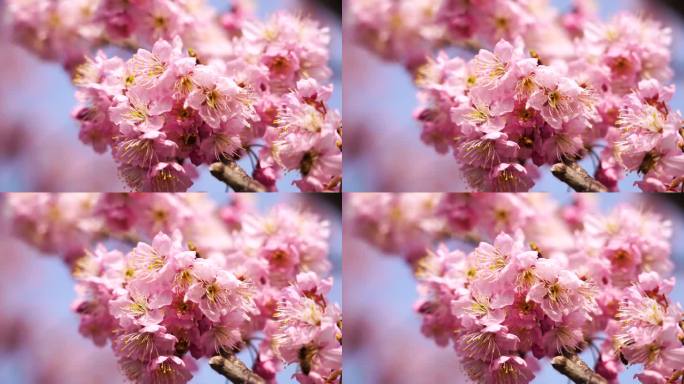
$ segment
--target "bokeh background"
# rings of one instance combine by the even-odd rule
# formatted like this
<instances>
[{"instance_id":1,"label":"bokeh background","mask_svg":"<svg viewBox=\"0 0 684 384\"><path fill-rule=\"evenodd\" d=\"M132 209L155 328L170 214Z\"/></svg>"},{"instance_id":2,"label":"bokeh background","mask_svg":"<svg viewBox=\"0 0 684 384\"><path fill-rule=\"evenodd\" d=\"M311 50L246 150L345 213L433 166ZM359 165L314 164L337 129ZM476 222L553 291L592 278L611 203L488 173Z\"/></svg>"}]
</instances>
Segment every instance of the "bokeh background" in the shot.
<instances>
[{"instance_id":1,"label":"bokeh background","mask_svg":"<svg viewBox=\"0 0 684 384\"><path fill-rule=\"evenodd\" d=\"M124 383L109 345L99 348L78 333L79 318L69 308L75 298L74 283L67 268L58 257L42 254L13 236L7 223L2 194L0 194L0 241L3 245L3 250L0 254L0 384L119 384ZM306 207L331 222L330 256L333 266L332 274L334 283L329 299L342 305L342 274L341 195L280 193L253 195L254 203L259 212L265 213L273 206L281 203ZM192 379L191 384L225 383L226 379L214 372L203 359L198 362L199 370ZM278 383L297 383L291 377L297 367L293 365L278 375ZM225 193L219 191L210 195L219 205L229 200ZM253 359L247 351L238 355L250 367Z\"/></svg>"},{"instance_id":2,"label":"bokeh background","mask_svg":"<svg viewBox=\"0 0 684 384\"><path fill-rule=\"evenodd\" d=\"M346 381L353 383L432 384L453 384L468 383L467 376L459 367L458 358L452 346L442 348L420 333L420 317L413 309L413 305L418 297L415 280L409 267L400 256L384 254L354 235L354 226L348 222L350 211L348 204L350 193L345 193L343 201L344 217L344 275L346 283L343 288L345 299L344 313L345 321L344 371ZM617 194L596 194L602 212L607 213L618 204L627 203L650 208L673 222L672 255L675 266L674 276L678 280L671 297L674 302L684 303L684 243L678 240L684 236L684 199L657 194L621 193ZM541 362L542 369L535 378L533 384L562 383L569 382L567 377L561 375L552 368L547 359ZM552 198L561 204L571 204L572 195L562 190L551 194ZM633 375L640 370L634 366L621 374L619 383L634 383ZM581 356L591 367L596 360L588 350Z\"/></svg>"},{"instance_id":3,"label":"bokeh background","mask_svg":"<svg viewBox=\"0 0 684 384\"><path fill-rule=\"evenodd\" d=\"M0 191L124 191L124 186L117 176L115 165L109 153L98 154L91 148L81 143L78 138L78 127L69 115L76 104L73 87L68 76L59 65L42 61L23 49L13 44L3 11L5 0L0 0L0 104ZM329 27L331 35L331 67L334 73L333 82L335 89L330 105L340 111L342 94L341 90L342 34L338 0L251 0L255 3L257 18L264 19L280 9L311 16L321 24ZM190 191L216 191L225 192L226 186L212 177L204 165L199 168L201 174ZM298 177L295 173L290 173L278 182L279 191L298 191L291 183ZM231 0L206 0L218 10L224 11L230 8ZM252 169L247 158L240 163L249 173Z\"/></svg>"},{"instance_id":4,"label":"bokeh background","mask_svg":"<svg viewBox=\"0 0 684 384\"><path fill-rule=\"evenodd\" d=\"M345 191L376 191L401 192L462 191L466 189L453 156L439 154L420 140L420 127L411 116L418 105L415 88L408 73L398 64L384 62L363 48L350 37L348 9L344 8L344 91L345 159L344 163ZM684 13L684 0L596 0L602 19L606 20L618 12L628 10L651 15L673 29L673 65L676 75L674 81L678 90L672 102L673 109L684 110L684 23L680 13L674 12L674 7ZM568 187L553 177L546 166L532 191L568 191ZM633 183L637 178L633 174L620 182L621 191L634 191ZM572 0L549 0L560 12L571 9ZM580 163L593 174L595 168L590 159ZM344 0L345 7L349 4L349 0ZM665 2L675 7L664 6Z\"/></svg>"}]
</instances>

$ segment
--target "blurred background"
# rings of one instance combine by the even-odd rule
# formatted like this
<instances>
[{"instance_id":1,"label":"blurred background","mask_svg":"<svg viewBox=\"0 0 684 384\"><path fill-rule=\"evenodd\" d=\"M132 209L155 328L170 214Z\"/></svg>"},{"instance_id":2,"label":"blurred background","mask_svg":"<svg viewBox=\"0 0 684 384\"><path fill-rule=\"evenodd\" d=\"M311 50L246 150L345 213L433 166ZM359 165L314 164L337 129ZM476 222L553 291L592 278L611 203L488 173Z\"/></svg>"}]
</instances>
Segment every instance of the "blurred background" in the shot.
<instances>
[{"instance_id":1,"label":"blurred background","mask_svg":"<svg viewBox=\"0 0 684 384\"><path fill-rule=\"evenodd\" d=\"M79 319L70 307L75 298L74 283L67 268L60 258L42 254L13 236L6 220L2 194L0 194L0 242L4 245L0 258L0 384L117 384L124 383L109 345L99 348L78 333ZM259 212L265 213L273 206L281 203L306 207L331 223L330 258L333 265L332 273L334 284L329 299L342 305L342 268L341 195L280 193L251 195ZM226 379L214 372L208 365L205 360L198 361L199 370L191 380L191 384L226 383ZM297 383L291 376L297 368L293 365L278 375L278 383ZM220 205L228 201L226 194L220 191L210 195ZM249 367L252 362L250 354L246 351L238 355Z\"/></svg>"},{"instance_id":2,"label":"blurred background","mask_svg":"<svg viewBox=\"0 0 684 384\"><path fill-rule=\"evenodd\" d=\"M0 85L0 191L124 191L124 186L118 178L110 153L98 154L91 148L81 143L78 138L78 127L69 115L75 106L74 89L67 75L59 65L41 61L28 52L13 44L5 20L4 10L5 0L0 0ZM333 81L335 89L330 105L336 109L341 110L341 70L342 54L341 9L340 0L255 0L257 17L263 19L280 9L311 16L321 24L329 27L331 32L331 65L334 75ZM212 177L204 165L200 170L200 175L190 191L214 191L225 192L226 186ZM291 183L297 177L291 173L278 182L279 191L298 191ZM229 10L232 0L206 0L220 11ZM252 169L248 159L243 159L242 165L250 174Z\"/></svg>"},{"instance_id":3,"label":"blurred background","mask_svg":"<svg viewBox=\"0 0 684 384\"><path fill-rule=\"evenodd\" d=\"M411 117L418 104L415 88L408 73L401 65L385 62L355 43L352 38L344 38L344 95L345 155L344 159L345 191L394 191L398 192L461 191L466 189L453 156L439 154L420 140L420 125ZM673 64L677 91L672 103L673 109L684 110L684 21L681 16L684 12L684 2L680 0L597 0L601 17L604 21L624 9L652 15L673 30ZM568 191L568 187L553 177L546 166L532 191ZM571 9L572 0L549 0L561 13ZM636 190L632 185L636 178L632 175L621 181L619 190L628 191ZM590 159L580 163L592 174L595 168ZM345 7L345 36L349 36L349 18ZM344 5L348 7L349 1L345 0Z\"/></svg>"},{"instance_id":4,"label":"blurred background","mask_svg":"<svg viewBox=\"0 0 684 384\"><path fill-rule=\"evenodd\" d=\"M384 254L354 235L354 228L345 224L343 246L344 250L345 304L344 308L345 326L344 367L345 380L352 383L430 384L435 383L451 384L468 383L467 376L460 368L457 356L452 346L443 348L420 333L421 320L412 307L418 297L415 280L409 267L400 256ZM684 233L684 200L659 194L647 194L631 193L609 194L596 194L602 212L607 213L618 204L625 203L648 207L673 222L672 255L675 266L674 275L677 281L671 297L673 302L684 303L684 243L678 240ZM569 382L567 378L557 373L545 359L533 383L540 384ZM640 371L638 367L634 367L620 374L619 383L635 383L634 374ZM562 204L570 204L573 195L560 191L551 194L553 199ZM582 354L583 359L592 367L595 361L590 351ZM348 203L349 194L344 194L345 223L349 214Z\"/></svg>"}]
</instances>

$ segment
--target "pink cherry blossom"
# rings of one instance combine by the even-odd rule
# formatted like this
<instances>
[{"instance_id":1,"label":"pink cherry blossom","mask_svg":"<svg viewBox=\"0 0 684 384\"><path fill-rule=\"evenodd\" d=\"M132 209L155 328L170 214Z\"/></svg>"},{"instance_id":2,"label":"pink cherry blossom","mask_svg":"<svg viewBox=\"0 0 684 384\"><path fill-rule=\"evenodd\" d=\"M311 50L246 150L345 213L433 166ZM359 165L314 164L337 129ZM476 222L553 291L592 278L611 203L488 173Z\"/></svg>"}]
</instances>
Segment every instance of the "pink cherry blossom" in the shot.
<instances>
[{"instance_id":1,"label":"pink cherry blossom","mask_svg":"<svg viewBox=\"0 0 684 384\"><path fill-rule=\"evenodd\" d=\"M74 82L78 104L72 114L80 126L79 139L101 154L110 149L124 185L134 191L171 192L187 190L198 176L195 168L220 162L231 163L250 156L253 165L251 175L270 190L277 190L276 182L289 170L302 174L293 186L306 191L340 192L342 177L342 154L341 115L329 106L332 70L329 66L331 41L329 29L310 19L280 11L263 21L244 12L250 5L242 5L221 16L206 0L190 1L149 0L136 2L79 0L75 1L13 0L8 3L8 18L16 41L41 57L62 64ZM238 16L241 20L228 29L220 20ZM133 52L127 60L120 53L121 49ZM105 50L120 56L106 56Z\"/></svg>"},{"instance_id":2,"label":"pink cherry blossom","mask_svg":"<svg viewBox=\"0 0 684 384\"><path fill-rule=\"evenodd\" d=\"M423 210L406 225L398 225L410 200L422 201L412 194L378 194L351 196L349 206L348 225L359 227L358 235L383 252L402 256L415 276L418 298L413 307L421 322L420 332L441 347L452 346L463 370L472 381L484 383L514 382L532 383L540 360L587 351L598 337L606 337L596 348L600 352L593 370L612 384L627 365L641 365L635 378L644 383L664 383L681 378L684 357L682 307L669 298L675 282L672 276L672 222L637 203L618 205L609 212L602 212L589 196L575 196L572 204L559 204L546 194L473 193L469 194L434 194L429 201L437 210ZM435 220L448 232L416 232L416 226ZM395 238L412 242L397 242Z\"/></svg>"},{"instance_id":3,"label":"pink cherry blossom","mask_svg":"<svg viewBox=\"0 0 684 384\"><path fill-rule=\"evenodd\" d=\"M525 360L517 356L502 356L493 362L488 375L490 378L488 382L496 383L500 382L521 383L527 383L531 381L534 376L531 370L529 369Z\"/></svg>"},{"instance_id":4,"label":"pink cherry blossom","mask_svg":"<svg viewBox=\"0 0 684 384\"><path fill-rule=\"evenodd\" d=\"M581 293L584 283L574 274L570 272L560 270L556 264L547 260L540 260L536 265L536 275L538 282L533 285L527 295L527 299L540 304L543 311L553 320L560 322L564 315L569 315L577 305L581 305L584 300Z\"/></svg>"},{"instance_id":5,"label":"pink cherry blossom","mask_svg":"<svg viewBox=\"0 0 684 384\"><path fill-rule=\"evenodd\" d=\"M617 191L621 180L631 173L639 173L639 180L634 185L644 191L678 192L684 184L679 157L684 140L678 128L683 124L681 114L669 106L673 92L671 60L672 30L654 20L625 11L606 21L601 19L592 1L576 1L572 10L563 12L555 8L553 2L520 2L505 0L474 2L452 1L383 1L353 0L350 4L350 31L356 42L382 58L403 65L417 87L419 105L414 115L421 129L421 140L441 154L452 152L467 189L492 192L526 191L533 188L540 174L556 164L578 162L595 154L596 148L601 147L600 160L591 174L610 191ZM475 54L470 60L447 56L446 51L468 58L467 50Z\"/></svg>"},{"instance_id":6,"label":"pink cherry blossom","mask_svg":"<svg viewBox=\"0 0 684 384\"><path fill-rule=\"evenodd\" d=\"M330 222L300 206L278 205L266 214L247 206L241 197L223 209L201 194L82 194L67 196L35 194L8 196L8 213L17 225L17 235L33 246L47 252L58 253L67 264L75 282L76 298L72 307L79 320L79 332L99 346L110 346L124 378L133 383L188 383L193 377L199 359L249 350L259 351L254 360L254 372L270 383L286 365L296 365L295 380L304 383L340 383L342 374L342 311L339 305L328 300L334 280L329 275L332 266L329 257ZM234 213L229 221L226 216L228 209Z\"/></svg>"},{"instance_id":7,"label":"pink cherry blossom","mask_svg":"<svg viewBox=\"0 0 684 384\"><path fill-rule=\"evenodd\" d=\"M199 260L193 265L193 277L195 282L189 286L185 296L185 300L199 304L199 308L207 318L215 322L219 321L220 317L225 314L225 307L230 306L239 306L249 310L250 300L249 286L237 279L234 275L224 271L217 271L216 266L212 263L207 261Z\"/></svg>"}]
</instances>

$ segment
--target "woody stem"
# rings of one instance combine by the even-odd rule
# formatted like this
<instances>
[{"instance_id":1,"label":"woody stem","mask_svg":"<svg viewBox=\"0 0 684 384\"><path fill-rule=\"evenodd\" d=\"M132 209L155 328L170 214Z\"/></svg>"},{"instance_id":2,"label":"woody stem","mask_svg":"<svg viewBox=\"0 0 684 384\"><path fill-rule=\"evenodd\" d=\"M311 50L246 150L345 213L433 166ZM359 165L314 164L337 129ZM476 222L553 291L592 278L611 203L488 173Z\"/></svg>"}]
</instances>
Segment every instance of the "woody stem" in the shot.
<instances>
[{"instance_id":1,"label":"woody stem","mask_svg":"<svg viewBox=\"0 0 684 384\"><path fill-rule=\"evenodd\" d=\"M250 369L233 353L229 353L223 352L222 354L214 356L209 360L209 365L218 373L225 377L234 384L266 384L265 380Z\"/></svg>"},{"instance_id":2,"label":"woody stem","mask_svg":"<svg viewBox=\"0 0 684 384\"><path fill-rule=\"evenodd\" d=\"M232 189L236 192L266 192L266 188L259 182L251 177L233 160L228 160L224 162L216 162L210 165L209 169L212 175Z\"/></svg>"},{"instance_id":3,"label":"woody stem","mask_svg":"<svg viewBox=\"0 0 684 384\"><path fill-rule=\"evenodd\" d=\"M594 178L575 161L568 161L555 164L551 167L551 171L554 176L569 186L574 190L578 192L607 192L608 188Z\"/></svg>"},{"instance_id":4,"label":"woody stem","mask_svg":"<svg viewBox=\"0 0 684 384\"><path fill-rule=\"evenodd\" d=\"M554 357L551 361L553 368L577 384L606 384L608 383L606 379L593 371L576 353L571 353Z\"/></svg>"}]
</instances>

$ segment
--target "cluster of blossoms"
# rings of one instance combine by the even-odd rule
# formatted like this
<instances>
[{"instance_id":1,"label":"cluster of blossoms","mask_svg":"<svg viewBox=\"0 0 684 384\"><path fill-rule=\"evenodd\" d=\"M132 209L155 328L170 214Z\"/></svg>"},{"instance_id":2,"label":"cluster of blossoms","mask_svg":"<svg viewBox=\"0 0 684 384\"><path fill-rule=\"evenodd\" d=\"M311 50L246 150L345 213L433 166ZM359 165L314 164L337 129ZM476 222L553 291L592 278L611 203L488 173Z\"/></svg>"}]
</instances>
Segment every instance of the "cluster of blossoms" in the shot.
<instances>
[{"instance_id":1,"label":"cluster of blossoms","mask_svg":"<svg viewBox=\"0 0 684 384\"><path fill-rule=\"evenodd\" d=\"M600 213L591 198L580 197L570 206L560 207L544 195L479 194L430 196L431 208L416 215L414 205L426 202L426 196L396 195L392 202L383 194L351 198L351 220L361 225L359 234L379 248L403 255L414 271L420 297L414 308L422 319L422 332L441 346L452 344L470 378L483 383L528 383L533 379L541 359L581 352L605 336L595 370L609 382L616 383L625 365L643 365L643 372L635 376L643 383L672 383L684 375L684 311L668 299L675 278L668 278L673 266L670 260L672 224L656 214L623 205L606 214ZM390 247L367 229L374 227L401 240ZM456 239L464 250L476 239L482 240L472 251L451 250L442 242ZM428 222L439 223L440 231L422 230ZM377 212L374 224L370 224L369 206ZM418 244L424 245L422 254L417 251Z\"/></svg>"},{"instance_id":2,"label":"cluster of blossoms","mask_svg":"<svg viewBox=\"0 0 684 384\"><path fill-rule=\"evenodd\" d=\"M160 39L170 39L177 35L200 52L208 54L230 47L229 37L223 32L221 24L214 21L216 13L206 1L188 0L175 1L165 0L149 0L130 2L124 2L105 0L9 0L6 5L11 16L15 36L18 41L42 58L60 63L67 69L72 69L81 63L86 55L95 48L113 44L121 46L138 46L149 45ZM234 11L239 13L243 6L244 1L239 1ZM244 17L236 22L240 27Z\"/></svg>"},{"instance_id":3,"label":"cluster of blossoms","mask_svg":"<svg viewBox=\"0 0 684 384\"><path fill-rule=\"evenodd\" d=\"M527 0L521 1L499 0L488 0L472 2L453 0L419 0L415 1L369 0L353 0L350 4L350 10L353 17L354 34L368 47L385 59L400 62L409 68L414 69L421 65L434 50L454 44L469 47L477 45L493 45L502 38L510 40L522 35L526 41L539 42L544 52L556 54L568 46L549 44L541 44L542 40L552 38L563 33L562 27L551 21L557 16L546 0Z\"/></svg>"},{"instance_id":4,"label":"cluster of blossoms","mask_svg":"<svg viewBox=\"0 0 684 384\"><path fill-rule=\"evenodd\" d=\"M644 191L675 191L682 188L684 171L684 139L680 130L683 120L681 114L668 108L675 86L668 86L673 71L670 67L671 30L653 21L625 13L605 22L598 20L590 1L579 1L574 11L561 17L544 1L517 1L505 0L474 2L446 1L426 1L372 2L357 0L352 3L355 27L363 36L374 35L369 47L387 59L402 62L413 75L421 105L414 115L422 126L422 140L442 154L452 151L469 186L478 191L528 191L539 176L538 167L561 162L576 162L593 153L600 161L594 176L610 190L615 190L626 172L638 172L644 177L635 184ZM468 47L485 46L469 61L441 52L432 57L436 49L455 44ZM396 20L415 20L413 14L405 11L409 3L423 10L417 24L396 24ZM395 50L394 46L405 47L406 34L420 41L415 51ZM370 23L378 12L387 14L380 23ZM602 146L601 154L595 154L594 149Z\"/></svg>"},{"instance_id":5,"label":"cluster of blossoms","mask_svg":"<svg viewBox=\"0 0 684 384\"><path fill-rule=\"evenodd\" d=\"M245 5L236 4L232 11L219 17L204 1L179 1L159 0L135 2L22 0L9 2L9 11L17 39L42 57L61 62L72 75L79 104L72 114L80 125L79 139L100 153L110 149L124 183L134 191L185 191L191 186L199 165L235 161L247 156L254 161L253 177L270 190L276 190L276 182L284 172L297 171L302 177L293 182L302 191L340 191L342 160L341 116L327 105L332 92L331 70L328 66L330 37L328 29L311 20L281 12L264 21L253 19ZM107 55L96 48L110 45L126 48L135 52L128 58Z\"/></svg>"},{"instance_id":6,"label":"cluster of blossoms","mask_svg":"<svg viewBox=\"0 0 684 384\"><path fill-rule=\"evenodd\" d=\"M341 383L342 355L342 308L326 299L332 285L328 255L329 224L311 213L279 205L266 215L254 213L247 201L236 200L221 210L201 195L161 195L147 194L73 195L23 194L7 196L10 217L18 235L43 251L62 255L75 278L78 297L73 306L80 319L80 332L100 346L110 343L125 377L135 383L186 383L191 379L198 359L254 348L259 350L252 369L268 383L275 383L277 373L290 363L300 366L294 376L302 383ZM257 346L254 341L262 335L263 339Z\"/></svg>"},{"instance_id":7,"label":"cluster of blossoms","mask_svg":"<svg viewBox=\"0 0 684 384\"><path fill-rule=\"evenodd\" d=\"M36 269L35 260L26 257L26 245L14 235L8 221L0 219L0 239L5 246L5 250L0 258L0 306L4 307L0 315L0 360L12 364L12 371L21 376L23 381L35 383L66 384L91 384L95 382L103 384L121 384L115 361L107 350L95 351L87 340L74 339L78 334L71 321L54 321L55 315L54 308L49 308L40 300L26 300L25 289L36 285L36 280L24 278L29 273L35 273ZM53 320L48 327L43 321L47 318ZM3 374L4 381L14 381ZM4 206L4 199L0 199L0 206ZM22 305L15 303L19 297Z\"/></svg>"}]
</instances>

